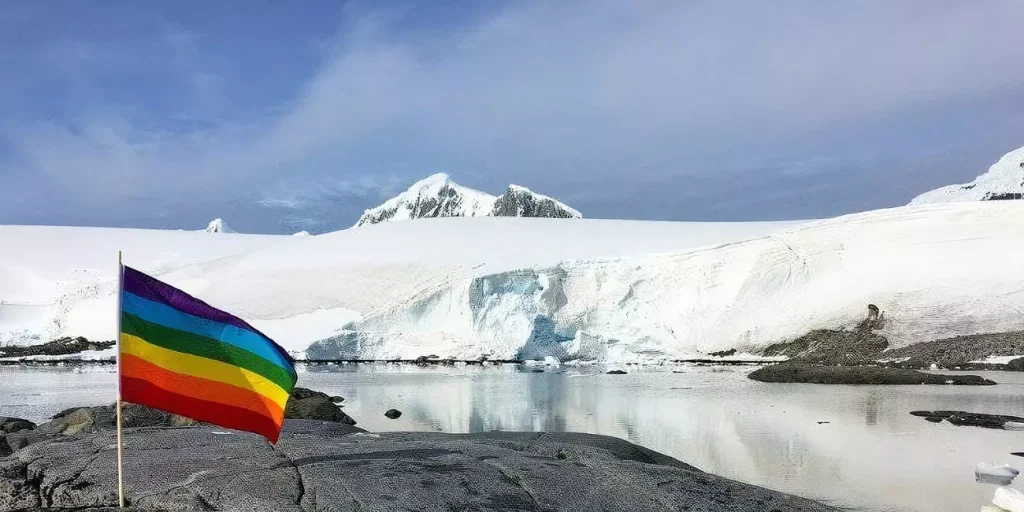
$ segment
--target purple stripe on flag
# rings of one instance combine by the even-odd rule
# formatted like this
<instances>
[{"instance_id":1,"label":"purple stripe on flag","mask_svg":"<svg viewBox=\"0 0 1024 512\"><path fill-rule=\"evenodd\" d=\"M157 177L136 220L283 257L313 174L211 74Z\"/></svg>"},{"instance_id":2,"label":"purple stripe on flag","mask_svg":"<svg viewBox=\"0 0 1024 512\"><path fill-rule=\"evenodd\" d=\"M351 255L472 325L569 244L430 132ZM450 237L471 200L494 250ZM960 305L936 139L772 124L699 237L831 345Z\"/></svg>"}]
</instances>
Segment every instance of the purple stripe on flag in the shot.
<instances>
[{"instance_id":1,"label":"purple stripe on flag","mask_svg":"<svg viewBox=\"0 0 1024 512\"><path fill-rule=\"evenodd\" d=\"M221 323L228 324L250 331L264 338L284 356L286 361L292 361L289 355L268 337L241 319L218 309L184 292L130 267L124 266L123 285L124 291L155 302L161 303L194 316Z\"/></svg>"}]
</instances>

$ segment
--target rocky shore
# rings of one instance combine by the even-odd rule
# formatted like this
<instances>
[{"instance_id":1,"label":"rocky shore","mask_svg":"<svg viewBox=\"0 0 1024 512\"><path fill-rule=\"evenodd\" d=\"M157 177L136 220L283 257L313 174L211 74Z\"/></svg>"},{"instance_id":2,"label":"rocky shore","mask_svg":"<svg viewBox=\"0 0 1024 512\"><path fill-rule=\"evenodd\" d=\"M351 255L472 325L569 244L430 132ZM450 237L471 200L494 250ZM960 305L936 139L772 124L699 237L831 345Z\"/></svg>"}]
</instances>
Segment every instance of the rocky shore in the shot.
<instances>
[{"instance_id":1,"label":"rocky shore","mask_svg":"<svg viewBox=\"0 0 1024 512\"><path fill-rule=\"evenodd\" d=\"M279 511L336 510L550 510L828 511L837 510L816 502L711 475L672 458L617 438L571 433L496 432L453 434L426 432L369 433L354 425L354 419L287 419L277 446L258 436L195 423L190 420L132 405L125 411L124 452L125 482L132 510L256 510ZM0 419L0 446L7 448L0 458L0 512L48 509L73 510L115 510L117 495L115 460L116 442L110 407L66 410L47 423L37 426L23 420ZM294 402L310 401L306 407L289 405L290 415L339 413L338 398L303 389Z\"/></svg>"}]
</instances>

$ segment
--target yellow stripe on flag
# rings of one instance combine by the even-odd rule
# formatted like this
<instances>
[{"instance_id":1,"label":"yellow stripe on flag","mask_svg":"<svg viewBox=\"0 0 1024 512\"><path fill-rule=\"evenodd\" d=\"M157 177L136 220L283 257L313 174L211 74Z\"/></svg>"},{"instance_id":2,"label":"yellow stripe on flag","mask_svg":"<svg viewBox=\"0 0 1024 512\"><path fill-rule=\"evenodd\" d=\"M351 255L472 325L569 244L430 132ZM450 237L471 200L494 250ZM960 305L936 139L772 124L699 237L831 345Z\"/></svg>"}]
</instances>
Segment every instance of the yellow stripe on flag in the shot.
<instances>
[{"instance_id":1,"label":"yellow stripe on flag","mask_svg":"<svg viewBox=\"0 0 1024 512\"><path fill-rule=\"evenodd\" d=\"M218 361L166 349L150 343L134 335L121 333L121 351L126 354L130 354L145 360L157 366L173 372L220 382L255 392L268 398L284 409L290 395L276 384L260 375L240 367Z\"/></svg>"}]
</instances>

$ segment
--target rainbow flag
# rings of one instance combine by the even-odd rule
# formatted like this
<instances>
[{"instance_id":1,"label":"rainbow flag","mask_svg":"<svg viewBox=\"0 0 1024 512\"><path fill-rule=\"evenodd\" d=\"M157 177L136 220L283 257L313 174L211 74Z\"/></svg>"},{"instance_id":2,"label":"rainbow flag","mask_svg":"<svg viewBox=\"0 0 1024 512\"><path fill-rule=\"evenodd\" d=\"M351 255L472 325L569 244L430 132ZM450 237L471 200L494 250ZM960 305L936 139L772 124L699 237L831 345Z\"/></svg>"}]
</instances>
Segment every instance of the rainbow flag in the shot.
<instances>
[{"instance_id":1,"label":"rainbow flag","mask_svg":"<svg viewBox=\"0 0 1024 512\"><path fill-rule=\"evenodd\" d=\"M242 320L136 270L123 266L121 293L121 326L119 350L119 379L121 400L152 407L223 427L257 433L276 444L282 426L285 406L297 379L292 360L280 346Z\"/></svg>"}]
</instances>

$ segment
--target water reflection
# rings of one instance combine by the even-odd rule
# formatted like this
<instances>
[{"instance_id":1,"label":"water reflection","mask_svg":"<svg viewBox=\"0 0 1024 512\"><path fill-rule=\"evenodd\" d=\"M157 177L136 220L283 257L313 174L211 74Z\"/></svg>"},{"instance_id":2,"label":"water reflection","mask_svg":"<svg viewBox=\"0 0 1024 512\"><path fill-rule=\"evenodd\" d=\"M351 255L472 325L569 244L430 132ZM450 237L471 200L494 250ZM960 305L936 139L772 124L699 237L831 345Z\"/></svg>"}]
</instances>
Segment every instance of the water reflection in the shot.
<instances>
[{"instance_id":1,"label":"water reflection","mask_svg":"<svg viewBox=\"0 0 1024 512\"><path fill-rule=\"evenodd\" d=\"M975 482L974 469L977 462L1018 463L1008 452L1024 450L1022 433L933 424L907 414L912 410L958 410L1024 415L1024 374L989 374L1001 385L989 387L917 386L882 387L864 386L773 385L754 382L744 377L750 368L684 368L683 372L649 371L618 375L565 369L539 373L510 365L490 367L417 367L378 364L310 368L300 373L300 385L344 396L346 411L368 430L424 430L458 432L497 430L540 431L578 431L617 436L671 455L709 472L850 507L900 511L975 510L991 500L995 485ZM83 401L83 389L92 389L94 403L110 402L114 376L64 375L55 378L54 370L0 370L0 414L39 418ZM392 421L382 414L393 407L405 414Z\"/></svg>"}]
</instances>

